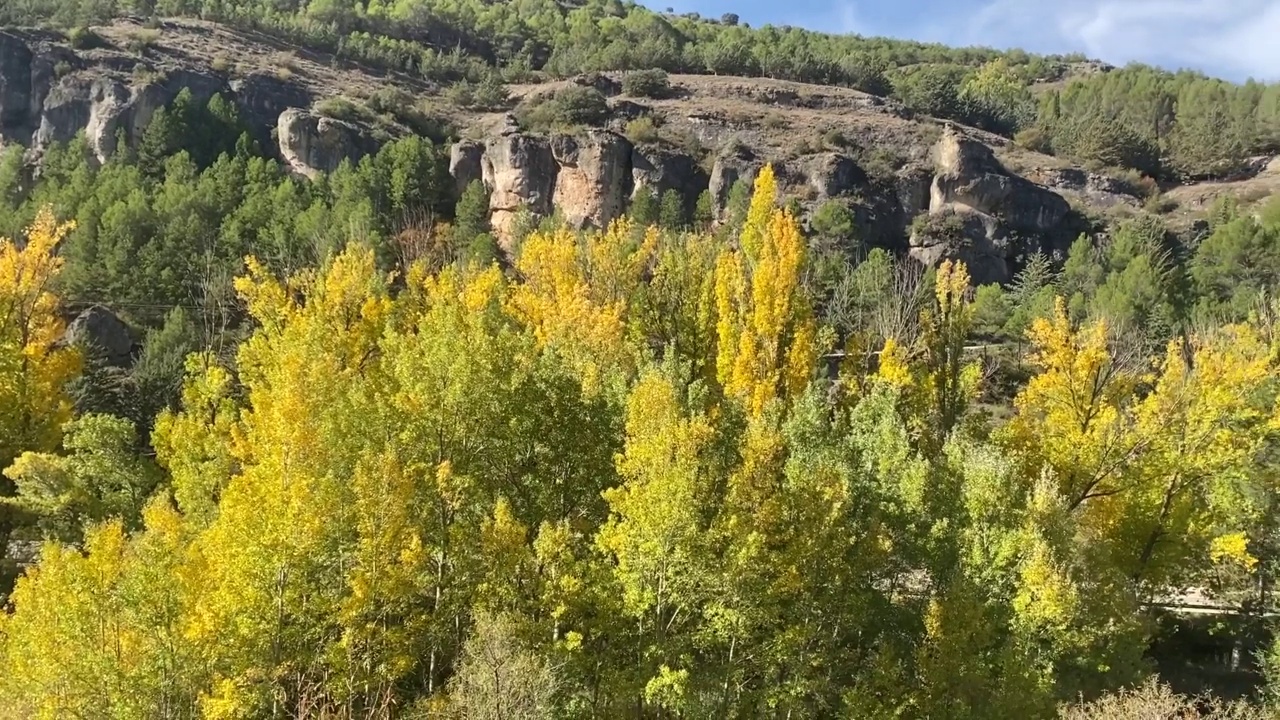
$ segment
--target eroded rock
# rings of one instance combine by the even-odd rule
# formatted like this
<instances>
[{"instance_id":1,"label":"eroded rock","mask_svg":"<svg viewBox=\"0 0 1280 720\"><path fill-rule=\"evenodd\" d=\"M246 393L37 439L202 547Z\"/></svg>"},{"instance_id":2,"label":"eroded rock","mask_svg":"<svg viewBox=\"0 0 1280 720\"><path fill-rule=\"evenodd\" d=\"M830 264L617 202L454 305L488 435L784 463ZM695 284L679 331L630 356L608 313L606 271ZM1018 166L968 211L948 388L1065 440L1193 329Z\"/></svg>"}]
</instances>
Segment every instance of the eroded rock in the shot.
<instances>
[{"instance_id":1,"label":"eroded rock","mask_svg":"<svg viewBox=\"0 0 1280 720\"><path fill-rule=\"evenodd\" d=\"M929 217L924 230L913 232L909 240L909 255L929 265L945 259L963 260L974 283L1006 283L1012 279L1013 260L1031 251L1045 250L1070 212L1070 206L1061 196L1026 179L1008 172L998 161L990 147L962 135L954 126L948 125L932 152L936 171L930 188Z\"/></svg>"},{"instance_id":2,"label":"eroded rock","mask_svg":"<svg viewBox=\"0 0 1280 720\"><path fill-rule=\"evenodd\" d=\"M68 324L63 336L63 344L81 347L88 356L98 358L107 365L119 367L126 367L131 364L134 347L134 339L129 326L107 307L100 305L93 305L83 311Z\"/></svg>"},{"instance_id":3,"label":"eroded rock","mask_svg":"<svg viewBox=\"0 0 1280 720\"><path fill-rule=\"evenodd\" d=\"M631 144L624 138L608 131L591 130L581 137L559 135L552 138L551 147L557 170L552 202L571 226L603 228L611 221L624 213L631 193Z\"/></svg>"},{"instance_id":4,"label":"eroded rock","mask_svg":"<svg viewBox=\"0 0 1280 720\"><path fill-rule=\"evenodd\" d=\"M483 179L490 193L491 225L504 248L508 250L514 222L521 210L525 209L539 217L550 214L557 170L549 140L545 137L517 133L490 138L486 144L482 163Z\"/></svg>"},{"instance_id":5,"label":"eroded rock","mask_svg":"<svg viewBox=\"0 0 1280 720\"><path fill-rule=\"evenodd\" d=\"M376 151L376 144L360 127L348 122L327 117L299 108L290 108L280 115L278 126L279 151L288 166L296 173L314 179L322 173L333 172L345 159L355 162L366 155Z\"/></svg>"},{"instance_id":6,"label":"eroded rock","mask_svg":"<svg viewBox=\"0 0 1280 720\"><path fill-rule=\"evenodd\" d=\"M465 140L454 144L451 149L449 171L456 184L456 191L459 197L469 184L475 181L483 180L483 160L485 148L483 144L472 140Z\"/></svg>"}]
</instances>

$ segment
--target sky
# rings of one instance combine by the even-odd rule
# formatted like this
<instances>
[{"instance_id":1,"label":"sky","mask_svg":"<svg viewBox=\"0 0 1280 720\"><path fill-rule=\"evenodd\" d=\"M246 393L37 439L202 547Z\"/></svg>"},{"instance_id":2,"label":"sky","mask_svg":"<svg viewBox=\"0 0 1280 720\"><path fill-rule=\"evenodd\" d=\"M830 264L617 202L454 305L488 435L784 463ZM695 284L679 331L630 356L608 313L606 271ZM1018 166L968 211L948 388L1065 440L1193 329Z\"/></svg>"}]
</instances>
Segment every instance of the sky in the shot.
<instances>
[{"instance_id":1,"label":"sky","mask_svg":"<svg viewBox=\"0 0 1280 720\"><path fill-rule=\"evenodd\" d=\"M1078 52L1118 65L1139 61L1172 69L1189 68L1240 82L1250 77L1270 81L1280 80L1280 0L781 0L644 0L659 11L671 6L678 12L697 12L712 18L732 11L752 25L794 25L819 31L893 37L958 45L979 45L1000 48L1019 47L1038 54Z\"/></svg>"}]
</instances>

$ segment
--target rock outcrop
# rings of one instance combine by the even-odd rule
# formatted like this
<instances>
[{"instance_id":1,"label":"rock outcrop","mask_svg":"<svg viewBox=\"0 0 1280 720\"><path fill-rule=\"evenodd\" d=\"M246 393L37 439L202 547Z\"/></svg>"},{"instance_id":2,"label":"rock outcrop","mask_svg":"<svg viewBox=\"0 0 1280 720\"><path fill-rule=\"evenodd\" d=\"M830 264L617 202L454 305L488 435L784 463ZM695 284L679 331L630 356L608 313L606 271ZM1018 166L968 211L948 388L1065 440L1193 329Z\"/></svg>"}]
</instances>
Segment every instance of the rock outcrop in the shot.
<instances>
[{"instance_id":1,"label":"rock outcrop","mask_svg":"<svg viewBox=\"0 0 1280 720\"><path fill-rule=\"evenodd\" d=\"M451 149L449 171L456 184L456 192L460 196L467 186L473 182L483 179L483 161L485 146L481 143L475 141L467 140L455 143Z\"/></svg>"},{"instance_id":2,"label":"rock outcrop","mask_svg":"<svg viewBox=\"0 0 1280 720\"><path fill-rule=\"evenodd\" d=\"M968 138L949 124L932 151L935 173L930 189L929 220L914 229L909 240L909 254L921 262L933 264L944 259L964 259L975 284L1010 281L1013 260L1027 253L1047 250L1070 211L1068 203L1060 195L1005 170L987 145Z\"/></svg>"},{"instance_id":3,"label":"rock outcrop","mask_svg":"<svg viewBox=\"0 0 1280 720\"><path fill-rule=\"evenodd\" d=\"M490 193L491 224L500 241L505 244L510 240L514 223L523 208L537 217L549 216L553 207L551 203L556 179L557 167L548 138L518 133L491 138L486 144L482 164L482 178Z\"/></svg>"},{"instance_id":4,"label":"rock outcrop","mask_svg":"<svg viewBox=\"0 0 1280 720\"><path fill-rule=\"evenodd\" d=\"M722 217L726 209L732 188L739 180L749 184L754 182L756 175L765 163L752 150L738 143L731 143L729 147L716 158L710 175L708 189L718 217Z\"/></svg>"},{"instance_id":5,"label":"rock outcrop","mask_svg":"<svg viewBox=\"0 0 1280 720\"><path fill-rule=\"evenodd\" d=\"M512 237L514 221L522 211L538 219L557 211L573 226L603 228L627 211L630 201L638 190L646 188L658 194L675 189L691 212L698 194L708 186L706 176L692 157L660 146L634 146L628 139L610 131L592 129L580 135L556 135L549 137L520 132L506 133L488 139L482 146L472 141L457 142L451 150L450 171L459 189L476 178L477 169L490 195L491 224L500 242L507 245Z\"/></svg>"},{"instance_id":6,"label":"rock outcrop","mask_svg":"<svg viewBox=\"0 0 1280 720\"><path fill-rule=\"evenodd\" d=\"M1040 171L1032 174L1038 182L1052 189L1079 197L1092 205L1111 207L1122 204L1137 206L1141 204L1141 198L1135 190L1116 178L1075 168L1065 168Z\"/></svg>"},{"instance_id":7,"label":"rock outcrop","mask_svg":"<svg viewBox=\"0 0 1280 720\"><path fill-rule=\"evenodd\" d=\"M659 196L673 190L683 199L687 212L691 214L699 195L709 187L709 177L695 159L689 155L658 144L639 144L632 148L630 162L632 181L632 197L643 190Z\"/></svg>"},{"instance_id":8,"label":"rock outcrop","mask_svg":"<svg viewBox=\"0 0 1280 720\"><path fill-rule=\"evenodd\" d=\"M552 202L571 226L603 228L626 211L631 192L632 175L630 165L633 146L624 138L608 131L590 130L582 138L559 134L551 139L551 147L557 170Z\"/></svg>"},{"instance_id":9,"label":"rock outcrop","mask_svg":"<svg viewBox=\"0 0 1280 720\"><path fill-rule=\"evenodd\" d=\"M866 174L851 158L844 155L826 151L805 160L803 172L809 186L820 199L835 197L865 186L869 180Z\"/></svg>"},{"instance_id":10,"label":"rock outcrop","mask_svg":"<svg viewBox=\"0 0 1280 720\"><path fill-rule=\"evenodd\" d=\"M289 167L296 173L311 178L333 171L345 160L357 161L366 155L376 151L378 146L363 129L352 123L327 117L300 108L291 108L281 113L278 123L278 137L280 154Z\"/></svg>"}]
</instances>

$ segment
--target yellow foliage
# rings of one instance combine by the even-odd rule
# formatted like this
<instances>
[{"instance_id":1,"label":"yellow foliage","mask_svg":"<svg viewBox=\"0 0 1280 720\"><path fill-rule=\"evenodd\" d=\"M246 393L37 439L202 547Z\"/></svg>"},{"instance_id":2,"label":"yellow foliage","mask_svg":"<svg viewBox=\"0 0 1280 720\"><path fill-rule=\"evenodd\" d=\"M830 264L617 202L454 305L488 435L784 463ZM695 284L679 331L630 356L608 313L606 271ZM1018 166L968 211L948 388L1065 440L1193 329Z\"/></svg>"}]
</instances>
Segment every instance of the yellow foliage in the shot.
<instances>
[{"instance_id":1,"label":"yellow foliage","mask_svg":"<svg viewBox=\"0 0 1280 720\"><path fill-rule=\"evenodd\" d=\"M566 227L551 233L533 233L523 244L516 266L522 281L515 286L508 303L512 314L530 326L541 346L552 347L566 356L579 372L586 390L596 391L606 377L621 373L628 377L634 370L633 354L627 343L626 314L657 246L657 230L651 227L638 247L632 245L632 228L626 219L615 221L604 233L592 233L581 241Z\"/></svg>"},{"instance_id":2,"label":"yellow foliage","mask_svg":"<svg viewBox=\"0 0 1280 720\"><path fill-rule=\"evenodd\" d=\"M752 211L742 237L742 250L724 250L716 262L717 376L727 395L740 399L752 414L760 414L774 398L793 399L807 384L819 359L818 334L807 302L798 284L806 245L796 220L785 210L773 210L771 196L766 207L762 194L772 189L772 169L764 169L757 181L757 196L753 198ZM767 222L761 218L768 206Z\"/></svg>"},{"instance_id":3,"label":"yellow foliage","mask_svg":"<svg viewBox=\"0 0 1280 720\"><path fill-rule=\"evenodd\" d=\"M22 451L49 451L57 444L61 425L70 418L71 404L63 389L66 382L79 372L81 361L78 351L57 347L65 328L58 311L58 300L50 290L64 262L56 253L57 246L74 227L73 223L58 224L48 207L42 209L27 232L26 245L20 248L14 241L0 238L0 468L5 467Z\"/></svg>"},{"instance_id":4,"label":"yellow foliage","mask_svg":"<svg viewBox=\"0 0 1280 720\"><path fill-rule=\"evenodd\" d=\"M1214 563L1234 563L1249 572L1256 570L1259 560L1248 552L1248 538L1242 531L1216 537L1212 541L1210 547L1210 556Z\"/></svg>"}]
</instances>

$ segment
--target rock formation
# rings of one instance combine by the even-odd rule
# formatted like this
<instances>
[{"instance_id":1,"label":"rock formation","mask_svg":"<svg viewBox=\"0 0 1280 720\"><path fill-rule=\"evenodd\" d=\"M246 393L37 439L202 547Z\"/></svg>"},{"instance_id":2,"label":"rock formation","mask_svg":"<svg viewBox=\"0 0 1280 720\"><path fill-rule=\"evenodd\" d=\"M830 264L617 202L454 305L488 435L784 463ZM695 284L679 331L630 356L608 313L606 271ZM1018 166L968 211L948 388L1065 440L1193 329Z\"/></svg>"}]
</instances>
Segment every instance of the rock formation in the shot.
<instances>
[{"instance_id":1,"label":"rock formation","mask_svg":"<svg viewBox=\"0 0 1280 720\"><path fill-rule=\"evenodd\" d=\"M552 154L558 167L552 202L571 226L603 228L626 211L632 180L630 164L632 152L631 144L624 138L608 131L590 130L584 137L578 138L566 135L557 135L551 139Z\"/></svg>"},{"instance_id":2,"label":"rock formation","mask_svg":"<svg viewBox=\"0 0 1280 720\"><path fill-rule=\"evenodd\" d=\"M298 108L291 108L281 113L278 123L279 152L286 163L294 172L313 179L323 173L333 172L344 160L356 161L377 150L376 145L361 128L351 123L323 116Z\"/></svg>"},{"instance_id":3,"label":"rock formation","mask_svg":"<svg viewBox=\"0 0 1280 720\"><path fill-rule=\"evenodd\" d=\"M933 264L945 259L964 259L975 283L1008 282L1011 278L1011 262L1025 253L1046 250L1045 240L1054 236L1071 209L1060 195L1004 170L988 146L964 136L949 124L931 153L936 168L930 190L929 219L914 228L909 241L909 254L921 262Z\"/></svg>"},{"instance_id":4,"label":"rock formation","mask_svg":"<svg viewBox=\"0 0 1280 720\"><path fill-rule=\"evenodd\" d=\"M548 138L539 136L518 133L491 138L486 144L482 162L482 178L490 194L491 224L498 238L505 243L510 240L514 223L523 208L538 218L550 215L552 208L551 201L558 169Z\"/></svg>"}]
</instances>

